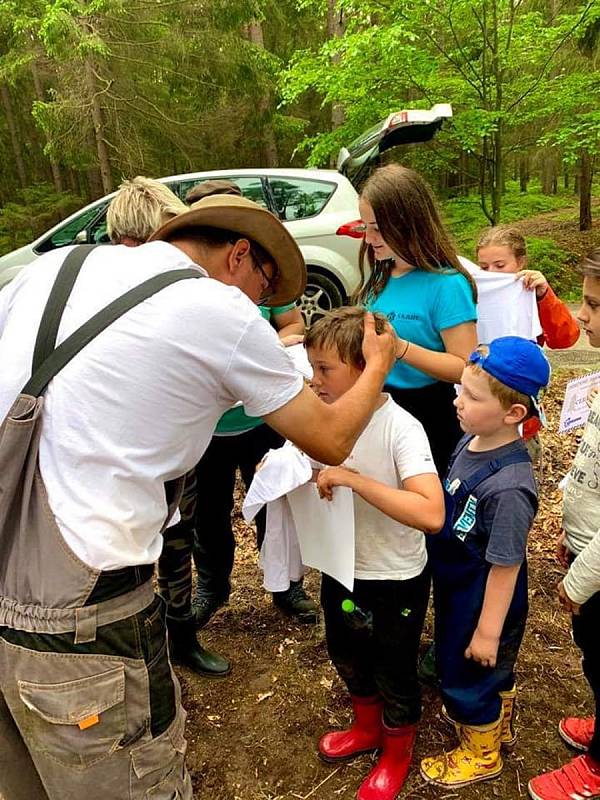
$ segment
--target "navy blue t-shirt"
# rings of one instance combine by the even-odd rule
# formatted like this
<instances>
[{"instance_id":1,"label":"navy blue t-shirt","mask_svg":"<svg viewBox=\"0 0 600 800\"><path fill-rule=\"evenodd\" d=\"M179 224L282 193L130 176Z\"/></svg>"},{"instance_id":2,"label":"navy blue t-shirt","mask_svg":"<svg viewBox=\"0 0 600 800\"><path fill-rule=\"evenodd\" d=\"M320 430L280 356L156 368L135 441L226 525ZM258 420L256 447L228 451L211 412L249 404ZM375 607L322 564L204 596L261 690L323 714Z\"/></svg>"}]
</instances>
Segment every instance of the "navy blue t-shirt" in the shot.
<instances>
[{"instance_id":1,"label":"navy blue t-shirt","mask_svg":"<svg viewBox=\"0 0 600 800\"><path fill-rule=\"evenodd\" d=\"M504 566L512 566L525 561L528 534L537 512L537 488L530 459L526 462L509 465L483 480L468 497L454 522L453 528L456 535L463 540L467 535L474 537L485 546L485 559L488 563ZM490 451L480 452L469 452L464 436L457 446L458 454L446 478L446 488L452 493L457 487L456 481L466 481L490 461L515 452L526 451L526 446L521 439Z\"/></svg>"}]
</instances>

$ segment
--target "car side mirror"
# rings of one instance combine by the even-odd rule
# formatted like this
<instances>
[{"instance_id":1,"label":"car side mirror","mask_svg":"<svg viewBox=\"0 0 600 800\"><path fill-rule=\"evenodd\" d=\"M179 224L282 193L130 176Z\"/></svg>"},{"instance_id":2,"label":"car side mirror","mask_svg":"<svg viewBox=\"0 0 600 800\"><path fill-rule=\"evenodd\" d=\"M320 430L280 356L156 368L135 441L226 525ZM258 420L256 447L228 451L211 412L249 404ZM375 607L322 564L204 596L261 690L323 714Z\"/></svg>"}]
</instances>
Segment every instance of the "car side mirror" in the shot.
<instances>
[{"instance_id":1,"label":"car side mirror","mask_svg":"<svg viewBox=\"0 0 600 800\"><path fill-rule=\"evenodd\" d=\"M86 229L79 231L76 235L74 241L78 244L84 244L88 243L88 234Z\"/></svg>"}]
</instances>

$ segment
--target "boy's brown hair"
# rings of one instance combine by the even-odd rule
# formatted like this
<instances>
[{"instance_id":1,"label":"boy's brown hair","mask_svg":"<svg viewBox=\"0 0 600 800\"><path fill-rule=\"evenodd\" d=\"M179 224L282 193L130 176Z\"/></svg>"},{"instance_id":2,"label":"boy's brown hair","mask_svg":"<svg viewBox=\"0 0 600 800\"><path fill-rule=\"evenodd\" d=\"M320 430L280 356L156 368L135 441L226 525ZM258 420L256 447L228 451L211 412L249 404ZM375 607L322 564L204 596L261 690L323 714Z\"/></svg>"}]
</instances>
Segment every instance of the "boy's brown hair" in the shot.
<instances>
[{"instance_id":1,"label":"boy's brown hair","mask_svg":"<svg viewBox=\"0 0 600 800\"><path fill-rule=\"evenodd\" d=\"M359 369L364 369L365 363L362 351L362 345L364 333L364 322L366 311L360 307L342 307L328 312L306 331L304 343L306 348L335 348L342 361ZM376 333L381 334L385 329L388 320L382 314L374 313Z\"/></svg>"},{"instance_id":2,"label":"boy's brown hair","mask_svg":"<svg viewBox=\"0 0 600 800\"><path fill-rule=\"evenodd\" d=\"M530 397L506 385L490 374L479 365L468 360L465 365L472 370L475 375L484 375L489 385L492 395L497 398L504 409L509 410L513 404L518 404L522 405L527 409L527 413L523 421L531 417L534 411ZM486 358L489 353L489 349L487 345L479 345L475 351Z\"/></svg>"}]
</instances>

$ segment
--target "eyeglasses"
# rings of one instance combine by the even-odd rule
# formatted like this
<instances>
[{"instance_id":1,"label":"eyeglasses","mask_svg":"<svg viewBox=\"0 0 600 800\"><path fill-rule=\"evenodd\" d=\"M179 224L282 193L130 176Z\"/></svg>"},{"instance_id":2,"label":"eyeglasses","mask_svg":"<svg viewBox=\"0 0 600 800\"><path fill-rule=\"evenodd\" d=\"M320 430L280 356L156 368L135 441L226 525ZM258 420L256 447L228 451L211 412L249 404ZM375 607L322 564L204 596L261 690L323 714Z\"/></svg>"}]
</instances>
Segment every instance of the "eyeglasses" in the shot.
<instances>
[{"instance_id":1,"label":"eyeglasses","mask_svg":"<svg viewBox=\"0 0 600 800\"><path fill-rule=\"evenodd\" d=\"M273 297L276 292L276 284L279 276L279 272L277 268L273 263L272 268L272 275L269 277L264 269L264 264L261 260L252 246L250 246L249 253L256 269L260 272L262 278L264 283L264 289L260 299L263 302Z\"/></svg>"}]
</instances>

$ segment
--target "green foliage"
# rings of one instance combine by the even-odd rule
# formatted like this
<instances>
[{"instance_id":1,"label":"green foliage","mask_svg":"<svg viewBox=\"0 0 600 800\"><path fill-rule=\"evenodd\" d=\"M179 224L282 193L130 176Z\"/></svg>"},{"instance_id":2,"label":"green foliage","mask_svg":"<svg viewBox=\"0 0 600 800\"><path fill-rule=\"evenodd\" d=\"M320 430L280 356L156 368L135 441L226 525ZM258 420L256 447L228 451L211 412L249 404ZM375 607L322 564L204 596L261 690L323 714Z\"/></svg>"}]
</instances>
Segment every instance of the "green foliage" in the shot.
<instances>
[{"instance_id":1,"label":"green foliage","mask_svg":"<svg viewBox=\"0 0 600 800\"><path fill-rule=\"evenodd\" d=\"M541 193L539 184L533 183L527 193L521 193L516 182L509 182L504 196L503 215L503 223L516 223L525 218L571 205L575 206L577 199L570 193L564 191L555 195L546 195ZM446 219L452 231L461 253L470 258L474 258L475 244L479 235L489 224L475 196L454 198L443 203Z\"/></svg>"},{"instance_id":2,"label":"green foliage","mask_svg":"<svg viewBox=\"0 0 600 800\"><path fill-rule=\"evenodd\" d=\"M57 193L50 184L36 184L16 193L14 201L9 202L0 208L0 254L8 252L30 242L79 208L84 204L82 198L70 192Z\"/></svg>"},{"instance_id":3,"label":"green foliage","mask_svg":"<svg viewBox=\"0 0 600 800\"><path fill-rule=\"evenodd\" d=\"M549 238L526 235L529 266L544 273L555 292L564 299L577 298L580 287L580 277L575 268L579 256L562 248ZM576 215L577 198L565 191L554 195L546 195L541 193L539 185L534 183L529 193L520 193L516 183L510 182L504 197L503 223L514 223L518 228L520 223L531 217L571 206L573 210L569 215L569 220L573 221ZM475 198L453 198L442 203L445 218L454 236L460 254L476 261L476 243L481 232L488 227L489 223Z\"/></svg>"},{"instance_id":4,"label":"green foliage","mask_svg":"<svg viewBox=\"0 0 600 800\"><path fill-rule=\"evenodd\" d=\"M578 258L559 247L550 239L528 236L527 241L529 266L542 272L555 292L563 298L567 298L580 288L581 278L574 268Z\"/></svg>"},{"instance_id":5,"label":"green foliage","mask_svg":"<svg viewBox=\"0 0 600 800\"><path fill-rule=\"evenodd\" d=\"M528 0L518 3L496 0L389 0L385 5L376 0L354 0L343 4L347 25L344 37L326 42L319 48L296 53L282 79L281 90L285 103L293 102L309 90L317 93L324 105L341 104L347 113L344 124L335 131L325 130L305 138L299 149L308 149L310 164L325 164L329 154L395 109L451 101L455 116L445 133L448 161L462 151L474 162L474 179L479 182L480 199L488 219L499 220L503 189L505 161L508 154L531 146L532 126L549 120L548 95L561 88L558 77L566 71L588 74L589 68L567 59L577 36L598 16L599 0L567 4L556 14L549 5Z\"/></svg>"}]
</instances>

